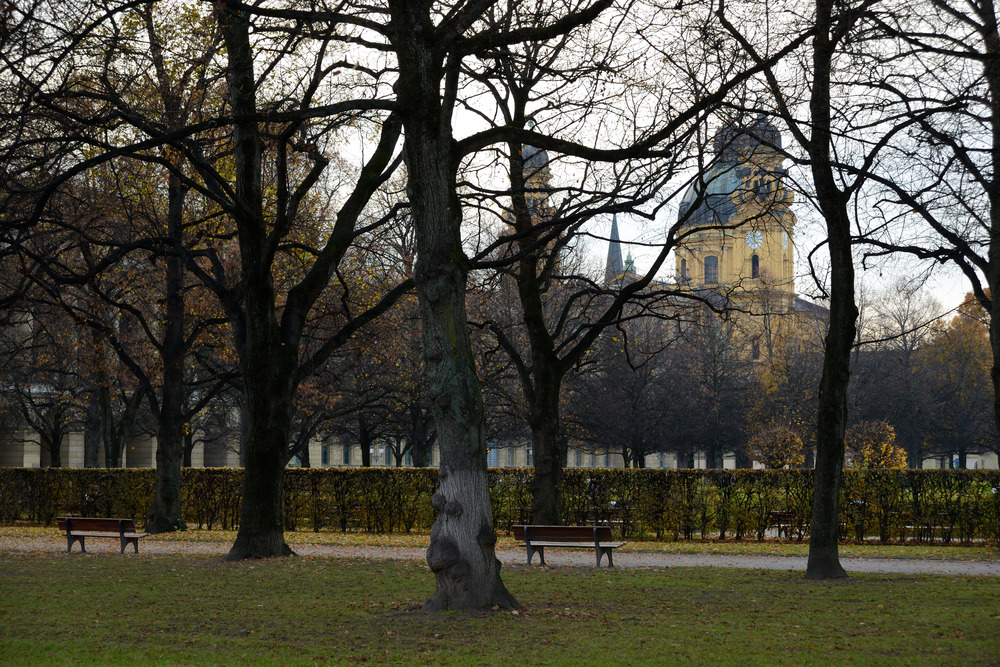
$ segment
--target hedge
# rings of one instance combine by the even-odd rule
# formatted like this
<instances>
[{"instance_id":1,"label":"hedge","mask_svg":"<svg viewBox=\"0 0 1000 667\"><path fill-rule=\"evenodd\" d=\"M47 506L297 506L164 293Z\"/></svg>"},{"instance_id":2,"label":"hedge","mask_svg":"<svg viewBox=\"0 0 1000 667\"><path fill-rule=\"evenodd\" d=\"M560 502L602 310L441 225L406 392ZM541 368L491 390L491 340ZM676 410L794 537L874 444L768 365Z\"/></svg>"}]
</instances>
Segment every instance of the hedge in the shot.
<instances>
[{"instance_id":1,"label":"hedge","mask_svg":"<svg viewBox=\"0 0 1000 667\"><path fill-rule=\"evenodd\" d=\"M800 540L808 535L812 498L812 470L748 470L568 469L564 472L563 519L570 524L611 523L623 537L666 539L766 539L771 511L791 515L791 535ZM1000 542L1000 471L936 470L850 470L843 473L840 519L842 539L949 543ZM428 531L434 515L429 500L437 485L436 468L316 468L286 470L284 505L286 529L380 532ZM142 523L154 489L154 469L52 469L0 468L0 523L24 523L49 526L63 514L130 517ZM238 525L242 470L192 468L182 470L184 519L191 527L233 529ZM507 533L512 525L531 521L529 484L533 471L525 468L499 468L489 470L494 526Z\"/></svg>"}]
</instances>

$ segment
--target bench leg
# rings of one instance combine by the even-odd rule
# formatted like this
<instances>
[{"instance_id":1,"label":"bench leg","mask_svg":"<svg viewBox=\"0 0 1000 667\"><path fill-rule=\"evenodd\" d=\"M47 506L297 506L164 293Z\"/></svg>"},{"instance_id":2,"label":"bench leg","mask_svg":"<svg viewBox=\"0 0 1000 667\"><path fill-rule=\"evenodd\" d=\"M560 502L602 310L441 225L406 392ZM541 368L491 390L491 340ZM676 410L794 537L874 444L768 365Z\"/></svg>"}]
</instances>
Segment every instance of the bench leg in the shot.
<instances>
[{"instance_id":1,"label":"bench leg","mask_svg":"<svg viewBox=\"0 0 1000 667\"><path fill-rule=\"evenodd\" d=\"M68 544L67 549L67 553L71 552L74 542L79 542L81 549L81 553L86 553L85 546L85 537L81 536L74 536L68 534L67 537Z\"/></svg>"},{"instance_id":2,"label":"bench leg","mask_svg":"<svg viewBox=\"0 0 1000 667\"><path fill-rule=\"evenodd\" d=\"M540 565L545 566L544 557L544 547L535 547L531 545L526 545L527 553L527 564L531 565L532 560L535 553L538 553Z\"/></svg>"},{"instance_id":3,"label":"bench leg","mask_svg":"<svg viewBox=\"0 0 1000 667\"><path fill-rule=\"evenodd\" d=\"M612 556L613 550L609 548L596 547L597 564L597 568L601 567L602 556L606 555L608 562L608 568L614 567L613 562Z\"/></svg>"},{"instance_id":4,"label":"bench leg","mask_svg":"<svg viewBox=\"0 0 1000 667\"><path fill-rule=\"evenodd\" d=\"M134 547L134 552L138 554L138 538L131 538L121 537L121 553L124 554L126 548L129 543L132 543Z\"/></svg>"}]
</instances>

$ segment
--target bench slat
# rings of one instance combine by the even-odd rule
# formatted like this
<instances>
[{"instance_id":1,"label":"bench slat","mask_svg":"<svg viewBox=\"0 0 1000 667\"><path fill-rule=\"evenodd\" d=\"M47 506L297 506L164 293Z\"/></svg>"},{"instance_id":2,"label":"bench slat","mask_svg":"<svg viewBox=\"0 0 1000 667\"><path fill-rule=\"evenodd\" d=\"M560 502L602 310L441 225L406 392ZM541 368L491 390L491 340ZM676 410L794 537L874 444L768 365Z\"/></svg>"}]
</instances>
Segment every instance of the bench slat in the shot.
<instances>
[{"instance_id":1,"label":"bench slat","mask_svg":"<svg viewBox=\"0 0 1000 667\"><path fill-rule=\"evenodd\" d=\"M540 540L574 542L582 541L592 543L596 538L601 541L610 541L612 537L611 526L575 526L513 525L514 539L525 539L526 532L530 533L532 541Z\"/></svg>"},{"instance_id":2,"label":"bench slat","mask_svg":"<svg viewBox=\"0 0 1000 667\"><path fill-rule=\"evenodd\" d=\"M592 542L586 543L581 542L579 543L555 542L537 541L533 540L529 543L534 546L542 546L566 548L593 548L596 546L602 548L617 548L625 545L627 542L602 542L596 544ZM527 543L519 545L522 546L527 546Z\"/></svg>"}]
</instances>

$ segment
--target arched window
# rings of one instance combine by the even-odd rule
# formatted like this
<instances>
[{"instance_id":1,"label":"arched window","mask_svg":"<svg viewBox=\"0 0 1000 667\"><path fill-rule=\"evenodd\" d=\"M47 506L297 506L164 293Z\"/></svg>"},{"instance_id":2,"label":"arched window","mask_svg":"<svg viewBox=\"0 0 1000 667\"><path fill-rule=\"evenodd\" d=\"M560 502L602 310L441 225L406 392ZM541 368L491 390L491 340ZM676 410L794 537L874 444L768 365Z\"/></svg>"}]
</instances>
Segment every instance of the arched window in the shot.
<instances>
[{"instance_id":1,"label":"arched window","mask_svg":"<svg viewBox=\"0 0 1000 667\"><path fill-rule=\"evenodd\" d=\"M754 360L760 360L760 347L759 338L753 338L751 346L751 358Z\"/></svg>"},{"instance_id":2,"label":"arched window","mask_svg":"<svg viewBox=\"0 0 1000 667\"><path fill-rule=\"evenodd\" d=\"M704 282L706 284L716 284L719 282L718 257L709 255L705 257L704 264L704 271L705 275Z\"/></svg>"},{"instance_id":3,"label":"arched window","mask_svg":"<svg viewBox=\"0 0 1000 667\"><path fill-rule=\"evenodd\" d=\"M688 275L687 260L685 259L681 259L681 263L680 278L682 281L688 279Z\"/></svg>"},{"instance_id":4,"label":"arched window","mask_svg":"<svg viewBox=\"0 0 1000 667\"><path fill-rule=\"evenodd\" d=\"M759 279L759 255L754 254L751 259L751 271L753 279Z\"/></svg>"}]
</instances>

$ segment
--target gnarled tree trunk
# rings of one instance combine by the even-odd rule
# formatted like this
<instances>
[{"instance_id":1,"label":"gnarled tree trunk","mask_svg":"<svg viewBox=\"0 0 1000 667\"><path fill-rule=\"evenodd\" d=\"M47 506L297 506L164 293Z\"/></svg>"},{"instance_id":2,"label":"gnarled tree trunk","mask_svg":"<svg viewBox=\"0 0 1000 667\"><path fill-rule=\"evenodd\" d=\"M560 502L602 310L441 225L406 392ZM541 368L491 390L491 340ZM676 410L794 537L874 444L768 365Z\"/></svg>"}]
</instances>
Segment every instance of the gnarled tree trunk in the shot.
<instances>
[{"instance_id":1,"label":"gnarled tree trunk","mask_svg":"<svg viewBox=\"0 0 1000 667\"><path fill-rule=\"evenodd\" d=\"M451 109L442 106L441 83L444 76L442 40L450 35L438 35L425 4L404 0L390 0L392 42L398 54L399 74L396 91L405 134L404 154L408 170L408 187L417 240L417 259L414 276L421 314L423 349L429 384L429 395L441 446L440 487L431 500L438 514L433 526L426 560L436 577L436 591L423 607L428 610L501 608L514 608L519 605L506 589L500 577L501 565L495 554L496 535L492 528L484 429L484 414L467 321L465 298L468 263L461 242L462 213L456 190L457 159L452 154Z\"/></svg>"}]
</instances>

